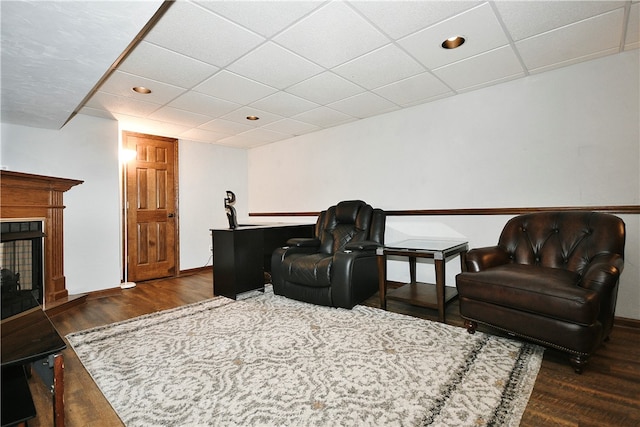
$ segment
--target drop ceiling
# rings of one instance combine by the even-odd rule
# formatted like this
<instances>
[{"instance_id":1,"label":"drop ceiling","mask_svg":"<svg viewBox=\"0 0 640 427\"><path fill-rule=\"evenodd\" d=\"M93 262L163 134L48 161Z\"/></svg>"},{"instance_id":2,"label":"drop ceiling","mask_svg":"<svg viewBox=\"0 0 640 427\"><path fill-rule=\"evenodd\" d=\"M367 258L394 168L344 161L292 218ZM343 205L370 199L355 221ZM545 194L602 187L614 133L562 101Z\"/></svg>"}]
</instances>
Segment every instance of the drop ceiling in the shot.
<instances>
[{"instance_id":1,"label":"drop ceiling","mask_svg":"<svg viewBox=\"0 0 640 427\"><path fill-rule=\"evenodd\" d=\"M1 1L0 8L2 23L2 121L37 127L60 129L75 113L117 119L123 129L241 148L254 147L543 72L640 47L640 3L634 1L187 1L165 2L149 1ZM440 46L446 38L459 35L467 40L459 49L447 50ZM131 90L138 85L153 91L145 96ZM257 116L260 120L248 121L247 116Z\"/></svg>"}]
</instances>

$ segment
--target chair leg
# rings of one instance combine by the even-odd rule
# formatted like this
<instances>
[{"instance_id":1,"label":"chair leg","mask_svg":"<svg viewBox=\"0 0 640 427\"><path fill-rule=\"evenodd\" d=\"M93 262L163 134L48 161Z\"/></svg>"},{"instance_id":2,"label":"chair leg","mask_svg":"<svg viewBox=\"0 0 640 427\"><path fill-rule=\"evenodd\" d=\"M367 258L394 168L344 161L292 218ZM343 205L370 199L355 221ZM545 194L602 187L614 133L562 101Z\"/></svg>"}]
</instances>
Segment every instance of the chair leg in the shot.
<instances>
[{"instance_id":1,"label":"chair leg","mask_svg":"<svg viewBox=\"0 0 640 427\"><path fill-rule=\"evenodd\" d=\"M583 369L586 365L588 361L588 356L580 355L570 356L570 362L572 366L574 369L575 373L580 374L583 372Z\"/></svg>"},{"instance_id":2,"label":"chair leg","mask_svg":"<svg viewBox=\"0 0 640 427\"><path fill-rule=\"evenodd\" d=\"M473 334L476 332L477 326L477 322L465 319L464 324L468 332L468 333Z\"/></svg>"}]
</instances>

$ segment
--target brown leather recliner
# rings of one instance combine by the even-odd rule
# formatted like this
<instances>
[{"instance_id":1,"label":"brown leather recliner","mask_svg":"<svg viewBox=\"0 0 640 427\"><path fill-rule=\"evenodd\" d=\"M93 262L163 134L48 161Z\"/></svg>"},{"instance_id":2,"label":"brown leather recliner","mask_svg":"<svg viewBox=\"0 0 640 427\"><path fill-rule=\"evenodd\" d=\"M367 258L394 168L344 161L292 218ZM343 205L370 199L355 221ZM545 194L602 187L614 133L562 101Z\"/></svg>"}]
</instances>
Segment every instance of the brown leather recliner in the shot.
<instances>
[{"instance_id":1,"label":"brown leather recliner","mask_svg":"<svg viewBox=\"0 0 640 427\"><path fill-rule=\"evenodd\" d=\"M603 341L608 338L613 326L619 279L624 264L625 224L619 217L605 213L563 211L525 214L511 219L504 227L497 246L473 249L466 254L466 270L455 277L460 303L460 312L470 333L474 333L478 322L556 349L569 353L571 365L580 374L589 357Z\"/></svg>"}]
</instances>

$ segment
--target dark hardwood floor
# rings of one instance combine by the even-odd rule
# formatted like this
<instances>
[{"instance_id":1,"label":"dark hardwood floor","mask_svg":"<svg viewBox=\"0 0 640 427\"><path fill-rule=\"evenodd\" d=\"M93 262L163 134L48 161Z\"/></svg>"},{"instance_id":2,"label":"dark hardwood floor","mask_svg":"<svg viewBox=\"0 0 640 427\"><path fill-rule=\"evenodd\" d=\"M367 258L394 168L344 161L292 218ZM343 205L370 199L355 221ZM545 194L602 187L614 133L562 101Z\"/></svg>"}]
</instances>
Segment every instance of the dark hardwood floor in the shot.
<instances>
[{"instance_id":1,"label":"dark hardwood floor","mask_svg":"<svg viewBox=\"0 0 640 427\"><path fill-rule=\"evenodd\" d=\"M565 355L552 350L547 350L531 397L521 422L521 426L640 426L640 328L615 326L610 341L597 351L582 375L575 374L569 365ZM213 297L211 271L182 277L141 283L135 288L123 291L119 294L89 300L84 304L53 316L52 320L61 335L199 301ZM121 422L71 349L64 350L65 365L65 398L67 426L122 426ZM29 422L29 427L52 426L51 395L35 375L30 383L39 417ZM389 301L387 309L432 320L436 320L436 312ZM447 309L447 323L458 326L463 326L455 300ZM365 301L367 305L379 307L378 294Z\"/></svg>"}]
</instances>

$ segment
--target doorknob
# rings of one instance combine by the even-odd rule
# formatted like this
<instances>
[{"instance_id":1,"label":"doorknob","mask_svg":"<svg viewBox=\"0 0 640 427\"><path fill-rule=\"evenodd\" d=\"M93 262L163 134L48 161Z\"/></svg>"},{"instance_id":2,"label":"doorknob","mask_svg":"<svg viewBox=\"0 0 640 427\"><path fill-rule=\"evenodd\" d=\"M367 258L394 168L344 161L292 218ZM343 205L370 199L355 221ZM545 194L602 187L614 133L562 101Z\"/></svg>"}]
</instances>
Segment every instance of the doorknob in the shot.
<instances>
[{"instance_id":1,"label":"doorknob","mask_svg":"<svg viewBox=\"0 0 640 427\"><path fill-rule=\"evenodd\" d=\"M173 213L169 213L168 216L168 218L172 218L176 215Z\"/></svg>"}]
</instances>

